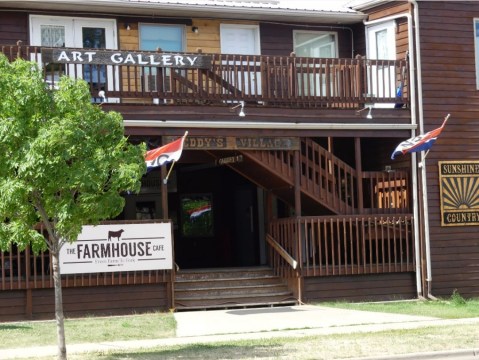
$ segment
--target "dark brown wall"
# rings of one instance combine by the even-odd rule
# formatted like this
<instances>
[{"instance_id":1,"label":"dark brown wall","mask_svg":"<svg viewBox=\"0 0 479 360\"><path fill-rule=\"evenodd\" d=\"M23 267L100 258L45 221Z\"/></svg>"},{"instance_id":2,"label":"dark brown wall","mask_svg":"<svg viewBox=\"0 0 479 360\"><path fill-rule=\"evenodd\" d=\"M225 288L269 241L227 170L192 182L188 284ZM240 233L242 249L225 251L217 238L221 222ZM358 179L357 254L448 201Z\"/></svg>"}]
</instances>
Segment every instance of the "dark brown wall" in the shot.
<instances>
[{"instance_id":1,"label":"dark brown wall","mask_svg":"<svg viewBox=\"0 0 479 360\"><path fill-rule=\"evenodd\" d=\"M317 26L305 27L301 26L285 25L265 23L260 23L261 49L261 54L268 55L285 56L289 55L293 50L293 30L324 31L338 32L338 40L339 58L352 58L352 45L354 33L351 32L350 28L335 27L325 26L326 27Z\"/></svg>"},{"instance_id":2,"label":"dark brown wall","mask_svg":"<svg viewBox=\"0 0 479 360\"><path fill-rule=\"evenodd\" d=\"M356 301L379 301L405 299L411 299L416 297L415 274L411 273L395 273L391 274L363 275L350 276L312 277L305 278L304 283L304 301L308 302L315 301L331 301L335 300Z\"/></svg>"},{"instance_id":3,"label":"dark brown wall","mask_svg":"<svg viewBox=\"0 0 479 360\"><path fill-rule=\"evenodd\" d=\"M16 13L12 12L0 11L0 45L7 45L16 44L18 40L22 40L23 44L28 44L28 15L24 13Z\"/></svg>"},{"instance_id":4,"label":"dark brown wall","mask_svg":"<svg viewBox=\"0 0 479 360\"><path fill-rule=\"evenodd\" d=\"M69 317L76 317L88 315L115 315L137 313L164 310L168 309L166 284L152 284L150 285L134 285L91 287L63 288L63 303L65 315ZM54 289L31 290L31 300L27 300L29 291L21 290L0 292L0 322L27 319L54 319ZM27 305L31 301L31 314L28 314Z\"/></svg>"},{"instance_id":5,"label":"dark brown wall","mask_svg":"<svg viewBox=\"0 0 479 360\"><path fill-rule=\"evenodd\" d=\"M474 18L479 18L479 2L465 2L421 1L419 6L422 64L425 132L438 127L449 112L451 116L447 125L427 158L428 210L429 215L432 259L432 293L436 295L449 296L456 288L463 296L479 296L479 243L478 226L441 227L438 172L437 161L442 160L479 160L479 92L476 88L476 81L474 47Z\"/></svg>"}]
</instances>

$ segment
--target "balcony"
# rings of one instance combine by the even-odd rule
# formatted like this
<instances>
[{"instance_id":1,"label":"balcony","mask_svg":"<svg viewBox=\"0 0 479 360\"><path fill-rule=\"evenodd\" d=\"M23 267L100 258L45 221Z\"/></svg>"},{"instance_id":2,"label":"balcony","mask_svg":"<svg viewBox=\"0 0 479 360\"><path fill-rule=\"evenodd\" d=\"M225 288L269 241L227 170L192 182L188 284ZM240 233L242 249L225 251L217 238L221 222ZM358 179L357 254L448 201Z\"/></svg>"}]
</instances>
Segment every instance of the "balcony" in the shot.
<instances>
[{"instance_id":1,"label":"balcony","mask_svg":"<svg viewBox=\"0 0 479 360\"><path fill-rule=\"evenodd\" d=\"M309 109L314 108L358 110L369 104L382 107L409 107L408 63L404 60L387 60L312 58L304 58L293 56L241 55L190 53L160 53L114 50L45 48L29 46L10 46L0 46L0 51L11 60L19 57L39 63L45 74L45 81L54 89L61 75L67 75L76 79L81 78L89 83L93 101L121 105L131 104L150 105L230 106L243 101L250 106L269 108ZM401 89L399 96L397 90L400 85Z\"/></svg>"}]
</instances>

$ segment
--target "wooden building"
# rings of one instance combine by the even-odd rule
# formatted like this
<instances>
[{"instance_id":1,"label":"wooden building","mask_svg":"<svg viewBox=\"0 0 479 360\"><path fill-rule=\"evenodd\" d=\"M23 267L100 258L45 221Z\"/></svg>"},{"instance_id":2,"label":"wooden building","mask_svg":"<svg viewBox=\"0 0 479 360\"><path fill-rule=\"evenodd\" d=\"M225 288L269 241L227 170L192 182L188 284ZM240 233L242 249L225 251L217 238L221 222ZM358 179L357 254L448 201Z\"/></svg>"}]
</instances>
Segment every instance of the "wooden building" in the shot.
<instances>
[{"instance_id":1,"label":"wooden building","mask_svg":"<svg viewBox=\"0 0 479 360\"><path fill-rule=\"evenodd\" d=\"M64 308L67 315L125 313L133 310L211 308L285 304L336 299L357 300L385 300L449 295L456 289L464 296L478 296L478 241L475 232L474 198L460 202L475 189L476 179L474 171L460 172L458 163L475 166L475 123L479 53L475 45L479 35L479 6L472 2L363 0L344 5L340 2L287 7L282 0L216 1L118 1L45 2L3 1L0 5L0 49L10 60L20 57L40 63L45 72L45 80L53 89L61 74L84 79L90 84L93 103L124 115L125 133L133 143L145 142L152 149L188 133L183 154L165 184L166 166L145 175L140 194L126 196L127 205L117 222L152 222L158 219L172 219L176 268L169 270L63 275ZM36 254L14 248L0 255L0 320L52 317L53 295L48 253ZM412 153L391 160L391 152L403 140L439 127L448 112L451 119L429 155ZM458 192L461 199L451 205L446 194Z\"/></svg>"}]
</instances>

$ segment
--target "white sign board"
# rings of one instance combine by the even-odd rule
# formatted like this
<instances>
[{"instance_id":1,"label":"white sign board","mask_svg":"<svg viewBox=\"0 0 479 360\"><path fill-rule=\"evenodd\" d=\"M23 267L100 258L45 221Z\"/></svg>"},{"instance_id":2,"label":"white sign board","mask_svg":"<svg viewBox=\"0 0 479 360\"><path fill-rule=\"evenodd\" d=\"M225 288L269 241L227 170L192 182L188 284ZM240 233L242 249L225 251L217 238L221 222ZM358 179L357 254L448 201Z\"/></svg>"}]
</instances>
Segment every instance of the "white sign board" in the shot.
<instances>
[{"instance_id":1,"label":"white sign board","mask_svg":"<svg viewBox=\"0 0 479 360\"><path fill-rule=\"evenodd\" d=\"M82 231L77 241L72 244L68 243L63 246L60 253L61 274L136 271L151 270L172 269L172 234L171 223L119 224L90 226L83 226Z\"/></svg>"}]
</instances>

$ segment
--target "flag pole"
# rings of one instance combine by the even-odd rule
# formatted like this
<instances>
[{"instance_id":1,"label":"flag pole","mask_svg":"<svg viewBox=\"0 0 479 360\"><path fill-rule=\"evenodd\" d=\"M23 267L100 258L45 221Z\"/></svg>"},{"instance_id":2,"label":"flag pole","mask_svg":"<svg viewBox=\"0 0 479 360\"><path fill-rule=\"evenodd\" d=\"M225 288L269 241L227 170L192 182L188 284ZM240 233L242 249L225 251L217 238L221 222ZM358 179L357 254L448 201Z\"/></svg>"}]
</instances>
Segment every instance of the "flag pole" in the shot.
<instances>
[{"instance_id":1,"label":"flag pole","mask_svg":"<svg viewBox=\"0 0 479 360\"><path fill-rule=\"evenodd\" d=\"M169 177L176 162L177 161L173 161L171 167L170 167L168 172L166 176L163 181L165 185L167 184L168 180Z\"/></svg>"},{"instance_id":2,"label":"flag pole","mask_svg":"<svg viewBox=\"0 0 479 360\"><path fill-rule=\"evenodd\" d=\"M430 150L429 148L424 155L423 155L421 160L418 165L419 168L423 167L425 160ZM448 115L446 116L441 127L443 128L446 124L450 116L450 114L446 114Z\"/></svg>"},{"instance_id":3,"label":"flag pole","mask_svg":"<svg viewBox=\"0 0 479 360\"><path fill-rule=\"evenodd\" d=\"M163 181L165 185L167 184L169 177L171 173L176 162L174 159L170 168L166 176ZM183 136L183 140L182 140L183 142L188 134L188 131L185 131L185 134Z\"/></svg>"}]
</instances>

